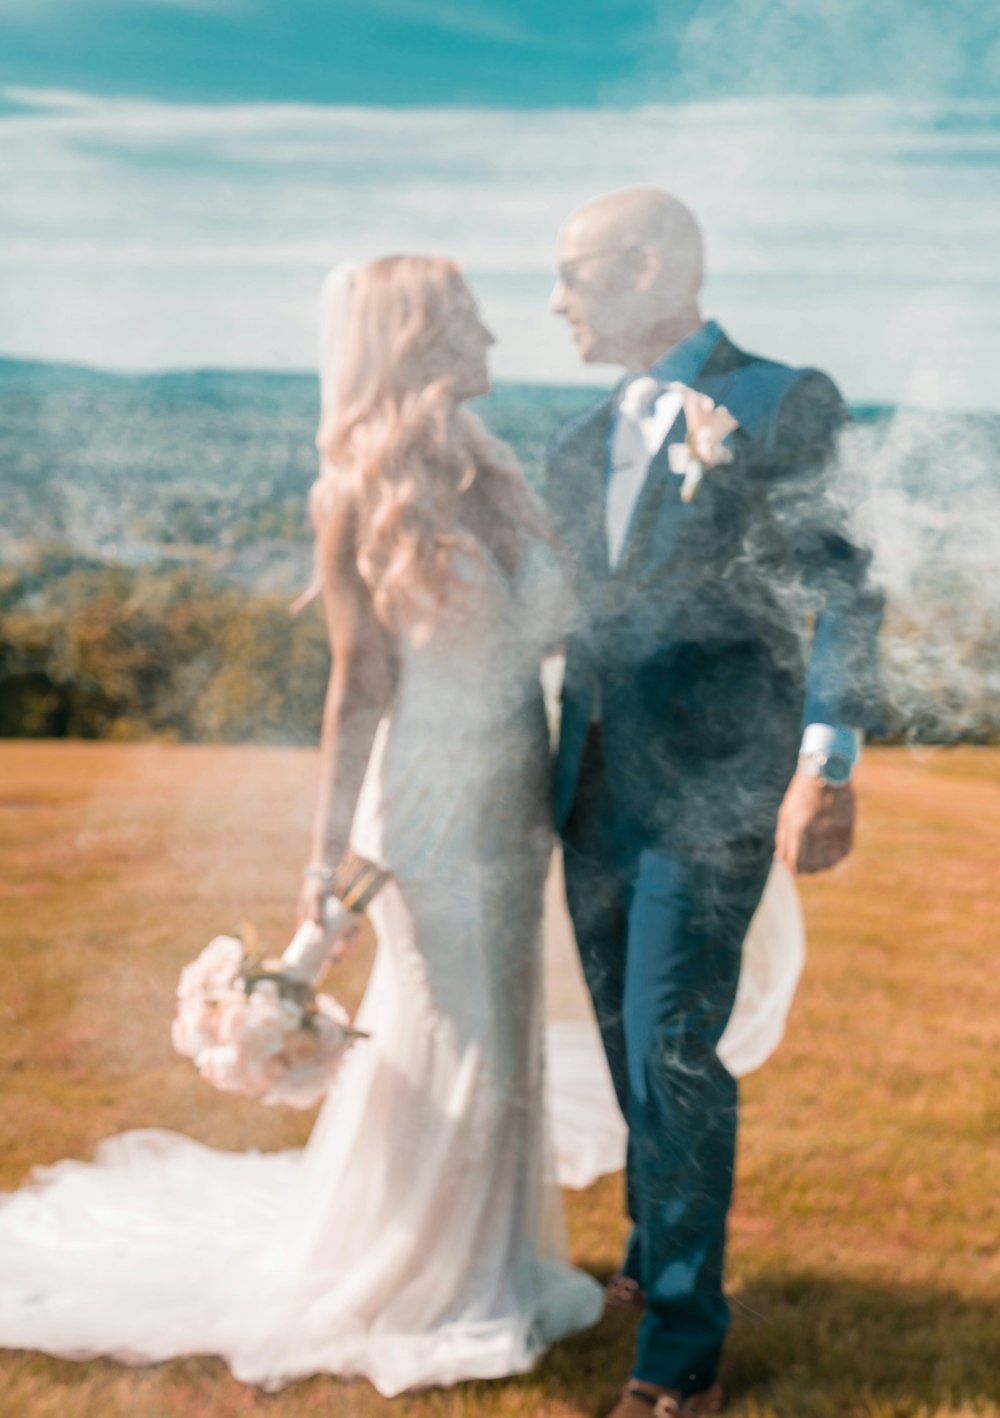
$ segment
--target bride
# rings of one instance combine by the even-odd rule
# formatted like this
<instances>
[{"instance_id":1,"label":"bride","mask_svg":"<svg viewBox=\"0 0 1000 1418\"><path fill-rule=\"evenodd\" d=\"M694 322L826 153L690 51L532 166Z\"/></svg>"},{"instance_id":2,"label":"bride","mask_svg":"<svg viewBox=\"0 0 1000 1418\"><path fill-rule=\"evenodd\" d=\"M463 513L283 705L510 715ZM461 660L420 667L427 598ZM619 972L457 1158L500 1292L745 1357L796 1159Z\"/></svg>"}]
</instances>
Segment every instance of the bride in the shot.
<instances>
[{"instance_id":1,"label":"bride","mask_svg":"<svg viewBox=\"0 0 1000 1418\"><path fill-rule=\"evenodd\" d=\"M418 1386L525 1372L555 1339L595 1323L603 1306L600 1286L565 1260L560 1201L544 1135L540 921L551 843L548 816L549 738L539 680L541 656L562 631L558 578L542 519L508 448L490 438L462 402L489 390L485 353L493 341L457 268L445 260L401 256L338 272L328 283L321 475L310 496L333 667L324 712L318 810L299 909L318 919L333 868L349 844L393 873L370 912L380 947L357 1024L371 1036L353 1049L302 1153L264 1155L219 1153L173 1134L142 1130L104 1142L93 1165L64 1161L0 1208L0 1344L80 1358L100 1353L137 1363L197 1352L222 1355L240 1379L271 1387L316 1372L366 1376L385 1396Z\"/></svg>"},{"instance_id":2,"label":"bride","mask_svg":"<svg viewBox=\"0 0 1000 1418\"><path fill-rule=\"evenodd\" d=\"M222 1355L238 1379L272 1388L315 1372L367 1377L382 1394L527 1371L552 1342L599 1319L603 1295L596 1281L567 1264L556 1170L546 1133L545 1084L562 1179L577 1186L623 1165L625 1134L570 944L549 957L550 1022L543 1079L543 997L539 935L549 855L549 732L538 679L542 656L565 634L567 610L547 530L508 448L488 435L463 402L489 390L486 353L493 341L457 268L445 260L404 256L334 271L324 289L322 472L311 493L318 576L332 653L312 854L303 879L299 914L320 919L333 868L349 845L393 874L369 910L379 945L357 1025L371 1036L354 1046L302 1152L226 1154L164 1130L133 1131L103 1142L92 1164L64 1160L0 1205L0 1344L81 1359L103 1353L134 1364L193 1354ZM737 1005L719 1050L733 1073L758 1065L779 1039L801 957L801 925L791 881L774 880L748 937Z\"/></svg>"}]
</instances>

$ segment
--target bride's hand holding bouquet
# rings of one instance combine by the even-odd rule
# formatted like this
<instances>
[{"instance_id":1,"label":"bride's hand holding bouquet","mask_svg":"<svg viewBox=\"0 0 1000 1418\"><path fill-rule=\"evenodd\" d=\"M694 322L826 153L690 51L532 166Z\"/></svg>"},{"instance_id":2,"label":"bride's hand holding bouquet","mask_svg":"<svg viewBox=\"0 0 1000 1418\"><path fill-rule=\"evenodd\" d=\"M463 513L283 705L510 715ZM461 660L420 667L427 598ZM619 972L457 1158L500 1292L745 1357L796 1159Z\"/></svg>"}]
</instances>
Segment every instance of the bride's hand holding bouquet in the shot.
<instances>
[{"instance_id":1,"label":"bride's hand holding bouquet","mask_svg":"<svg viewBox=\"0 0 1000 1418\"><path fill-rule=\"evenodd\" d=\"M234 937L217 936L180 975L177 1013L171 1032L176 1051L193 1059L203 1076L219 1089L258 1099L266 1104L309 1108L325 1094L349 1046L362 1035L350 1028L348 1014L332 995L316 993L316 984L363 922L365 910L387 879L387 873L349 852L337 870L307 868L300 907L309 902L298 929L280 959L263 958Z\"/></svg>"}]
</instances>

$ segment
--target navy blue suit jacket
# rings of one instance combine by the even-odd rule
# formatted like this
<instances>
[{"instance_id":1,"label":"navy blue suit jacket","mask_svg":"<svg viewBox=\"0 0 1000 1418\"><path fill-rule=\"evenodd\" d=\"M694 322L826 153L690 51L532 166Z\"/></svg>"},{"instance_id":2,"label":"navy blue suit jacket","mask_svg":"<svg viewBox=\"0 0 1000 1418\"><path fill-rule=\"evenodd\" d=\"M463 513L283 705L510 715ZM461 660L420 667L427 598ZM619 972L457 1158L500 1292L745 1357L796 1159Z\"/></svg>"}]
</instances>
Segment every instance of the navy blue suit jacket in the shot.
<instances>
[{"instance_id":1,"label":"navy blue suit jacket","mask_svg":"<svg viewBox=\"0 0 1000 1418\"><path fill-rule=\"evenodd\" d=\"M604 495L608 436L615 400L609 396L559 431L550 449L545 496L580 608L567 648L560 744L555 767L555 814L558 827L566 826L577 790L585 740L597 704L607 785L617 813L649 843L696 851L772 834L778 805L795 767L802 726L812 722L868 728L878 726L877 643L883 599L870 580L870 555L851 540L830 490L829 468L847 411L833 382L815 370L798 370L742 352L721 333L692 385L729 409L740 425L728 441L735 461L707 471L692 503L680 501L680 478L668 469L667 446L686 437L683 413L651 463L617 568L608 567Z\"/></svg>"}]
</instances>

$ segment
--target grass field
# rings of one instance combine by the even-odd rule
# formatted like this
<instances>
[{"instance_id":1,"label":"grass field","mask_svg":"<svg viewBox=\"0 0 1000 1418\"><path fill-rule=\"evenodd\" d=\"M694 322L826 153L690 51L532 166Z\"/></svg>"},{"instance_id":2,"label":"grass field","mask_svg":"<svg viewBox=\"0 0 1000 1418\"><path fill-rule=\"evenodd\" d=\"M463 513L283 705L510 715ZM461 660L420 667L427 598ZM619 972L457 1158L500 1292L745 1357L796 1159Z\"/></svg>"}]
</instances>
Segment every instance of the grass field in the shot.
<instances>
[{"instance_id":1,"label":"grass field","mask_svg":"<svg viewBox=\"0 0 1000 1418\"><path fill-rule=\"evenodd\" d=\"M735 1418L1000 1418L1000 1245L998 1239L997 935L1000 826L1000 751L870 751L860 775L861 829L857 853L842 871L803 884L811 954L786 1041L774 1060L746 1081L729 1280L735 1315L725 1372ZM311 812L314 756L299 751L5 742L0 745L0 881L3 985L0 994L0 1188L20 1185L32 1165L88 1153L105 1134L140 1125L175 1128L222 1147L277 1148L303 1139L310 1119L219 1097L170 1049L168 1028L177 971L211 935L250 920L268 946L284 944ZM0 1353L0 1418L373 1418L476 1418L515 1414L599 1418L629 1371L632 1319L619 1315L556 1350L531 1377L385 1401L366 1385L317 1378L268 1396L237 1384L219 1361L193 1359L135 1371L104 1361L81 1365L20 1353ZM619 1178L567 1198L574 1258L601 1276L614 1269L624 1231ZM337 991L353 1005L364 985L364 953L338 978Z\"/></svg>"}]
</instances>

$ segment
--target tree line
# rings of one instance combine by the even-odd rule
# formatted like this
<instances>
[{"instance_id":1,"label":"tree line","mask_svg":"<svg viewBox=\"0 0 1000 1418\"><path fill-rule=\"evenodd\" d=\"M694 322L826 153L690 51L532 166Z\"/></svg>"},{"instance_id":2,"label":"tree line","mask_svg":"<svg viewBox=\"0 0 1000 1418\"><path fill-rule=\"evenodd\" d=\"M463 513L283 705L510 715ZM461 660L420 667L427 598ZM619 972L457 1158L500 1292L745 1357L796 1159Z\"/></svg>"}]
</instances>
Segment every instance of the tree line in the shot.
<instances>
[{"instance_id":1,"label":"tree line","mask_svg":"<svg viewBox=\"0 0 1000 1418\"><path fill-rule=\"evenodd\" d=\"M28 565L0 570L0 737L64 737L89 739L316 744L329 666L326 636L318 601L296 617L289 612L289 594L261 594L221 582L206 564L127 566L86 560L74 551L48 547ZM1000 743L1000 629L989 615L968 617L957 601L949 611L942 601L930 623L926 615L913 619L890 605L882 640L885 743Z\"/></svg>"},{"instance_id":2,"label":"tree line","mask_svg":"<svg viewBox=\"0 0 1000 1418\"><path fill-rule=\"evenodd\" d=\"M317 605L293 618L284 595L255 595L216 583L209 572L198 567L144 568L82 564L50 553L29 569L0 571L0 735L18 737L69 737L90 739L302 743L317 742L329 662L325 632Z\"/></svg>"}]
</instances>

